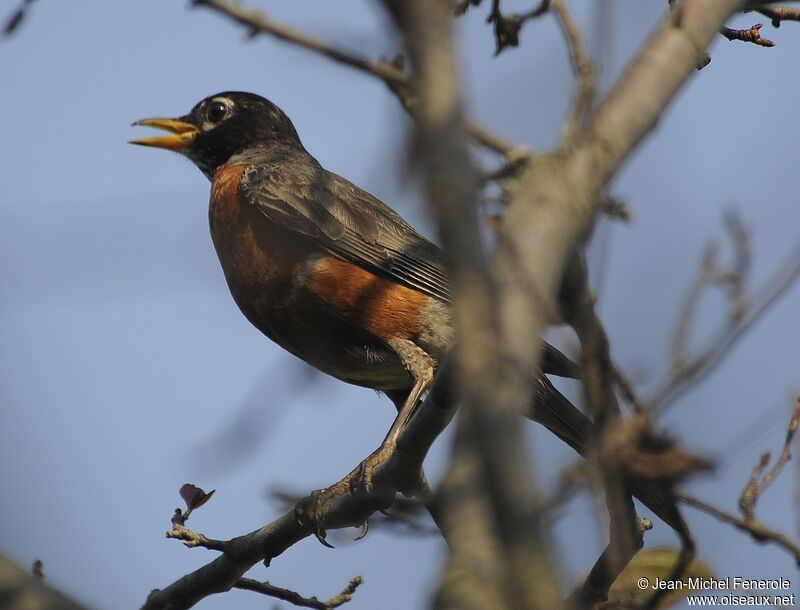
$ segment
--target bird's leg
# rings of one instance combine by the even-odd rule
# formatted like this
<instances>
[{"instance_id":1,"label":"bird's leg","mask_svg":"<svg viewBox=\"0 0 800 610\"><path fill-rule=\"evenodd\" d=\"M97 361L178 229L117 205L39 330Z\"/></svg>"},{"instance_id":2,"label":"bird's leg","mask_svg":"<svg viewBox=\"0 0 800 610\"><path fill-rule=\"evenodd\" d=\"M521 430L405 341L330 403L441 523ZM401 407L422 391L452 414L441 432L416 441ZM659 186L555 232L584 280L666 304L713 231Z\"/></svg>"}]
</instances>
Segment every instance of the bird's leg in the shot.
<instances>
[{"instance_id":1,"label":"bird's leg","mask_svg":"<svg viewBox=\"0 0 800 610\"><path fill-rule=\"evenodd\" d=\"M351 481L351 490L362 489L368 493L372 491L372 481L379 468L389 460L397 448L397 439L409 423L421 401L422 396L432 385L435 368L435 363L432 357L421 348L410 340L397 338L389 341L389 345L398 355L414 381L413 387L398 410L398 414L379 448L364 460L358 467L358 476ZM402 473L397 489L406 495L411 495L425 484L421 471L412 473Z\"/></svg>"},{"instance_id":2,"label":"bird's leg","mask_svg":"<svg viewBox=\"0 0 800 610\"><path fill-rule=\"evenodd\" d=\"M312 492L308 498L298 503L295 509L296 518L303 523L310 523L318 539L326 546L323 518L326 506L333 500L344 493L373 492L373 478L392 456L397 448L397 439L410 421L420 402L422 396L432 384L435 370L435 362L432 357L411 341L403 339L394 339L388 343L398 355L414 381L413 387L403 402L402 406L398 405L398 414L379 448L371 454L343 479L329 487ZM397 481L397 489L406 495L412 495L417 491L427 489L427 484L420 468L413 471L399 473ZM393 400L399 397L399 393L392 393Z\"/></svg>"}]
</instances>

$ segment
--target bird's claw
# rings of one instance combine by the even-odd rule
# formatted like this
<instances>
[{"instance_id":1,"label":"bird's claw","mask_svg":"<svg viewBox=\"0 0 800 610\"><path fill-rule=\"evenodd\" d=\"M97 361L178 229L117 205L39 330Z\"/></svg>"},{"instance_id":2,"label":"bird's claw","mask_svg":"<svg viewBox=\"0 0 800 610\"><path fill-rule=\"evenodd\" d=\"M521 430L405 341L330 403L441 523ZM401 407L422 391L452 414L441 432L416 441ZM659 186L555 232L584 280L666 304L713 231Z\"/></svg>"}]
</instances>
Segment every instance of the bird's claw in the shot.
<instances>
[{"instance_id":1,"label":"bird's claw","mask_svg":"<svg viewBox=\"0 0 800 610\"><path fill-rule=\"evenodd\" d=\"M334 489L336 485L328 488L312 491L309 496L299 501L295 507L295 518L298 524L302 526L309 526L313 534L322 545L328 548L336 548L327 541L327 534L324 523L324 518L325 507L328 502L337 495L338 491Z\"/></svg>"},{"instance_id":2,"label":"bird's claw","mask_svg":"<svg viewBox=\"0 0 800 610\"><path fill-rule=\"evenodd\" d=\"M335 548L327 542L324 517L331 502L345 494L358 495L368 495L375 492L374 482L395 451L394 443L384 443L364 460L344 478L330 487L314 491L307 497L299 501L295 507L295 518L301 526L308 527L321 544L329 548ZM397 489L406 495L412 495L424 485L424 477L419 469L415 472L402 472L400 478L402 482ZM356 540L360 540L367 534L369 527L366 519L362 524L360 532Z\"/></svg>"},{"instance_id":3,"label":"bird's claw","mask_svg":"<svg viewBox=\"0 0 800 610\"><path fill-rule=\"evenodd\" d=\"M361 526L361 530L354 540L358 541L364 538L367 534L369 530L369 524L368 520L365 519Z\"/></svg>"},{"instance_id":4,"label":"bird's claw","mask_svg":"<svg viewBox=\"0 0 800 610\"><path fill-rule=\"evenodd\" d=\"M355 494L362 492L366 494L371 494L374 490L374 486L373 482L376 476L393 455L395 448L393 444L386 443L382 445L359 464L359 466L348 476L350 493Z\"/></svg>"}]
</instances>

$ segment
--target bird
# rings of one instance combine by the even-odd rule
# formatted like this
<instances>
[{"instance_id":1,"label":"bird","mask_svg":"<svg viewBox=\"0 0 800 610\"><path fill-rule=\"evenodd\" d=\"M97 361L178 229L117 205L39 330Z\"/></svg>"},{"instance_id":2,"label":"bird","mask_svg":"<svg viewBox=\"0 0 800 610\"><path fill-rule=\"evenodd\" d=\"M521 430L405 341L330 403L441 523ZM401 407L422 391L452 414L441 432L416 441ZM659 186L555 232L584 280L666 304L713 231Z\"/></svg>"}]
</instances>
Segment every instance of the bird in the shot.
<instances>
[{"instance_id":1,"label":"bird","mask_svg":"<svg viewBox=\"0 0 800 610\"><path fill-rule=\"evenodd\" d=\"M208 212L211 237L233 300L252 325L281 347L317 369L344 382L381 391L393 401L398 413L378 450L362 462L354 482L369 491L372 476L393 452L398 438L431 385L439 363L454 341L453 300L443 251L386 204L339 175L327 170L305 149L291 120L276 104L254 93L230 91L208 96L179 118L147 118L133 124L165 130L169 135L133 139L130 143L173 151L189 158L212 183ZM579 378L581 367L545 341L540 373L534 375L531 416L585 457L592 441L593 422L555 388L545 375ZM677 518L657 490L640 486L634 493L670 525Z\"/></svg>"}]
</instances>

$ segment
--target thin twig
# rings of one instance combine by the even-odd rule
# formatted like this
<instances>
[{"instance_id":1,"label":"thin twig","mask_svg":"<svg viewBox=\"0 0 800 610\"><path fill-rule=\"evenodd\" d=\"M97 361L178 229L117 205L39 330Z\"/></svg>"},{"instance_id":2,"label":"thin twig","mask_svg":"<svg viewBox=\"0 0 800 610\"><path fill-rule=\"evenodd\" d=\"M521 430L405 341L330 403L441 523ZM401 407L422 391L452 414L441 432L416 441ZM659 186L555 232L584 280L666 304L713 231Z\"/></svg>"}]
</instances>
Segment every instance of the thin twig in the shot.
<instances>
[{"instance_id":1,"label":"thin twig","mask_svg":"<svg viewBox=\"0 0 800 610\"><path fill-rule=\"evenodd\" d=\"M464 421L485 483L479 491L487 506L482 526L490 530L500 559L492 586L499 587L508 607L551 608L559 601L549 556L550 547L545 541L533 501L537 495L532 466L526 454L520 416L529 406L530 371L535 367L519 359L506 340L498 302L501 285L495 283L484 249L474 247L480 240L480 228L475 214L477 177L466 145L457 57L454 47L451 16L443 3L424 0L384 0L403 38L415 71L413 81L419 105L415 136L416 160L424 172L426 191L450 266L455 302L453 317L458 339L455 356L458 360ZM460 547L452 546L452 552L460 555Z\"/></svg>"},{"instance_id":2,"label":"thin twig","mask_svg":"<svg viewBox=\"0 0 800 610\"><path fill-rule=\"evenodd\" d=\"M792 442L797 431L800 426L800 399L798 399L790 421L781 455L775 465L764 477L761 482L759 490L761 494L769 487L780 474L785 466L791 458L791 448Z\"/></svg>"},{"instance_id":3,"label":"thin twig","mask_svg":"<svg viewBox=\"0 0 800 610\"><path fill-rule=\"evenodd\" d=\"M727 268L720 267L718 260L718 246L713 241L707 245L702 258L701 264L684 301L671 345L671 366L673 376L680 377L685 371L695 366L697 358L690 358L689 342L692 326L699 303L707 290L719 286L723 287L727 292L728 312L727 324L732 327L743 318L748 306L746 287L752 262L752 254L749 231L736 213L729 212L724 215L724 225L729 237L733 251L733 263Z\"/></svg>"},{"instance_id":4,"label":"thin twig","mask_svg":"<svg viewBox=\"0 0 800 610\"><path fill-rule=\"evenodd\" d=\"M704 512L723 522L728 523L747 533L758 542L771 542L783 548L793 555L796 563L800 568L800 545L781 532L770 529L758 520L747 521L691 495L680 493L675 496L681 502Z\"/></svg>"},{"instance_id":5,"label":"thin twig","mask_svg":"<svg viewBox=\"0 0 800 610\"><path fill-rule=\"evenodd\" d=\"M775 42L771 40L762 37L760 33L763 24L759 23L745 29L733 29L723 26L719 32L730 41L739 40L737 41L749 42L761 47L771 47L775 46Z\"/></svg>"},{"instance_id":6,"label":"thin twig","mask_svg":"<svg viewBox=\"0 0 800 610\"><path fill-rule=\"evenodd\" d=\"M684 375L687 370L691 369L692 359L689 353L689 343L696 310L703 295L708 288L715 285L720 275L718 268L717 261L718 245L713 242L706 245L702 256L701 263L689 288L682 304L678 318L678 323L672 337L670 349L670 365L671 373L674 378L679 378Z\"/></svg>"},{"instance_id":7,"label":"thin twig","mask_svg":"<svg viewBox=\"0 0 800 610\"><path fill-rule=\"evenodd\" d=\"M226 551L227 541L216 540L207 538L205 535L193 531L180 523L173 520L173 524L172 529L166 532L166 537L183 541L185 546L189 548L202 547L211 550Z\"/></svg>"},{"instance_id":8,"label":"thin twig","mask_svg":"<svg viewBox=\"0 0 800 610\"><path fill-rule=\"evenodd\" d=\"M212 541L186 529L175 531L176 536L189 542L197 542L196 546L204 546L209 542L223 553L213 561L182 577L163 589L152 591L141 610L154 610L168 607L174 610L186 609L208 596L231 587L256 563L263 560L267 563L297 542L313 534L313 526L299 522L295 511L291 510L272 522L250 533L225 541ZM447 355L440 366L432 388L398 441L406 449L394 453L374 482L377 488L391 488L393 479L411 463L419 467L432 443L451 420L457 407L456 395L451 391L453 384L453 367L451 358ZM322 518L328 529L360 526L369 515L388 506L385 494L361 495L346 494L326 504Z\"/></svg>"},{"instance_id":9,"label":"thin twig","mask_svg":"<svg viewBox=\"0 0 800 610\"><path fill-rule=\"evenodd\" d=\"M747 522L755 519L755 506L761 496L777 478L791 458L791 445L800 423L800 399L798 399L787 429L787 433L781 454L776 463L769 472L763 474L769 463L771 455L769 451L765 452L760 458L758 463L754 468L742 492L739 502L739 506Z\"/></svg>"},{"instance_id":10,"label":"thin twig","mask_svg":"<svg viewBox=\"0 0 800 610\"><path fill-rule=\"evenodd\" d=\"M597 438L605 440L608 432L621 418L621 412L614 388L614 371L607 334L594 308L594 296L589 286L587 272L583 261L576 255L566 271L563 292L563 308L565 317L574 329L580 341L583 388L586 403L594 418ZM581 607L590 607L597 601L605 598L614 581L643 545L643 529L637 516L630 489L625 478L626 470L620 467L617 451L611 450L612 444L602 442L591 447L589 465L604 490L609 519L609 543L593 568L589 578L572 598ZM561 5L560 0L555 0L554 10Z\"/></svg>"},{"instance_id":11,"label":"thin twig","mask_svg":"<svg viewBox=\"0 0 800 610\"><path fill-rule=\"evenodd\" d=\"M493 0L491 10L487 20L488 23L494 23L494 32L496 44L495 56L499 55L505 48L519 46L519 34L522 27L526 22L542 15L548 11L551 4L551 0L541 0L538 6L524 13L512 13L505 15L500 11L500 0Z\"/></svg>"},{"instance_id":12,"label":"thin twig","mask_svg":"<svg viewBox=\"0 0 800 610\"><path fill-rule=\"evenodd\" d=\"M644 412L645 408L634 389L633 384L618 366L614 363L614 381L625 399L633 409L635 413L640 413Z\"/></svg>"},{"instance_id":13,"label":"thin twig","mask_svg":"<svg viewBox=\"0 0 800 610\"><path fill-rule=\"evenodd\" d=\"M468 9L472 6L479 6L482 0L460 0L454 4L453 9L453 14L456 16L460 16L466 13Z\"/></svg>"},{"instance_id":14,"label":"thin twig","mask_svg":"<svg viewBox=\"0 0 800 610\"><path fill-rule=\"evenodd\" d=\"M631 222L634 215L632 210L629 205L617 197L608 194L604 194L597 200L597 206L598 210L609 218L626 222Z\"/></svg>"},{"instance_id":15,"label":"thin twig","mask_svg":"<svg viewBox=\"0 0 800 610\"><path fill-rule=\"evenodd\" d=\"M786 260L756 294L749 309L737 320L730 322L711 339L703 350L682 368L679 375L670 374L669 378L660 384L649 400L645 401L655 411L663 410L710 373L735 344L788 290L794 283L800 273L800 243L796 243Z\"/></svg>"},{"instance_id":16,"label":"thin twig","mask_svg":"<svg viewBox=\"0 0 800 610\"><path fill-rule=\"evenodd\" d=\"M765 5L751 9L769 18L773 26L774 27L778 28L782 21L800 21L800 8L768 6Z\"/></svg>"},{"instance_id":17,"label":"thin twig","mask_svg":"<svg viewBox=\"0 0 800 610\"><path fill-rule=\"evenodd\" d=\"M19 5L6 21L6 22L2 30L3 35L8 36L17 31L24 20L27 16L31 6L35 0L22 0Z\"/></svg>"},{"instance_id":18,"label":"thin twig","mask_svg":"<svg viewBox=\"0 0 800 610\"><path fill-rule=\"evenodd\" d=\"M571 143L583 124L585 118L591 107L594 97L595 71L582 37L576 22L566 5L565 0L553 0L552 9L560 25L566 40L572 67L578 82L570 114L564 125L563 133L565 142Z\"/></svg>"},{"instance_id":19,"label":"thin twig","mask_svg":"<svg viewBox=\"0 0 800 610\"><path fill-rule=\"evenodd\" d=\"M613 561L613 546L609 544L602 553L593 566L590 572L581 584L572 594L564 606L571 608L595 608L597 603L607 599L609 590L627 564ZM636 525L639 538L642 539L645 531L652 529L652 522L648 519L638 518Z\"/></svg>"},{"instance_id":20,"label":"thin twig","mask_svg":"<svg viewBox=\"0 0 800 610\"><path fill-rule=\"evenodd\" d=\"M754 508L759 494L759 482L762 474L769 462L770 458L770 453L766 452L761 455L759 461L753 469L747 483L744 488L740 496L739 502L739 506L747 522L755 520Z\"/></svg>"},{"instance_id":21,"label":"thin twig","mask_svg":"<svg viewBox=\"0 0 800 610\"><path fill-rule=\"evenodd\" d=\"M410 112L413 107L413 101L408 93L408 79L403 69L388 60L374 61L350 51L346 51L274 20L261 10L249 8L229 0L192 0L193 5L209 8L234 20L247 28L251 36L261 33L265 33L284 41L307 49L366 74L379 78L395 93L405 109ZM493 151L511 158L518 154L522 147L511 143L482 126L471 122L466 125L467 132L475 142Z\"/></svg>"},{"instance_id":22,"label":"thin twig","mask_svg":"<svg viewBox=\"0 0 800 610\"><path fill-rule=\"evenodd\" d=\"M233 584L234 588L256 592L288 602L296 606L310 608L318 610L331 610L351 601L354 592L363 582L362 576L355 576L348 584L342 592L326 601L319 600L315 597L309 598L304 597L292 590L275 586L267 582L263 582L248 578L241 578Z\"/></svg>"},{"instance_id":23,"label":"thin twig","mask_svg":"<svg viewBox=\"0 0 800 610\"><path fill-rule=\"evenodd\" d=\"M800 568L800 546L784 534L772 530L759 521L755 515L755 506L760 496L777 478L791 457L791 445L800 424L800 399L798 399L788 426L782 453L774 467L762 477L770 458L769 451L763 454L751 473L739 499L739 507L745 517L742 519L687 494L678 494L678 499L742 530L747 532L758 542L771 541L791 552Z\"/></svg>"}]
</instances>

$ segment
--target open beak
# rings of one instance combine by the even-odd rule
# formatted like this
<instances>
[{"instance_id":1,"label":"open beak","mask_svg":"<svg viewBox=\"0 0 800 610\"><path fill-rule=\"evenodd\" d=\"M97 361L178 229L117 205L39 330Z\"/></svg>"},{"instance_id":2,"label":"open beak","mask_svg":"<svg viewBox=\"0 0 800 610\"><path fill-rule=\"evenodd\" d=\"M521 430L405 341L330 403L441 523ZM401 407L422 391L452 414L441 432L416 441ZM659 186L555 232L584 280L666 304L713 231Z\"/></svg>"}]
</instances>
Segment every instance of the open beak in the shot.
<instances>
[{"instance_id":1,"label":"open beak","mask_svg":"<svg viewBox=\"0 0 800 610\"><path fill-rule=\"evenodd\" d=\"M156 147L179 152L185 151L199 132L199 128L181 119L165 118L150 118L137 121L132 125L137 126L150 126L170 132L174 135L143 138L130 141L129 143L145 146Z\"/></svg>"}]
</instances>

